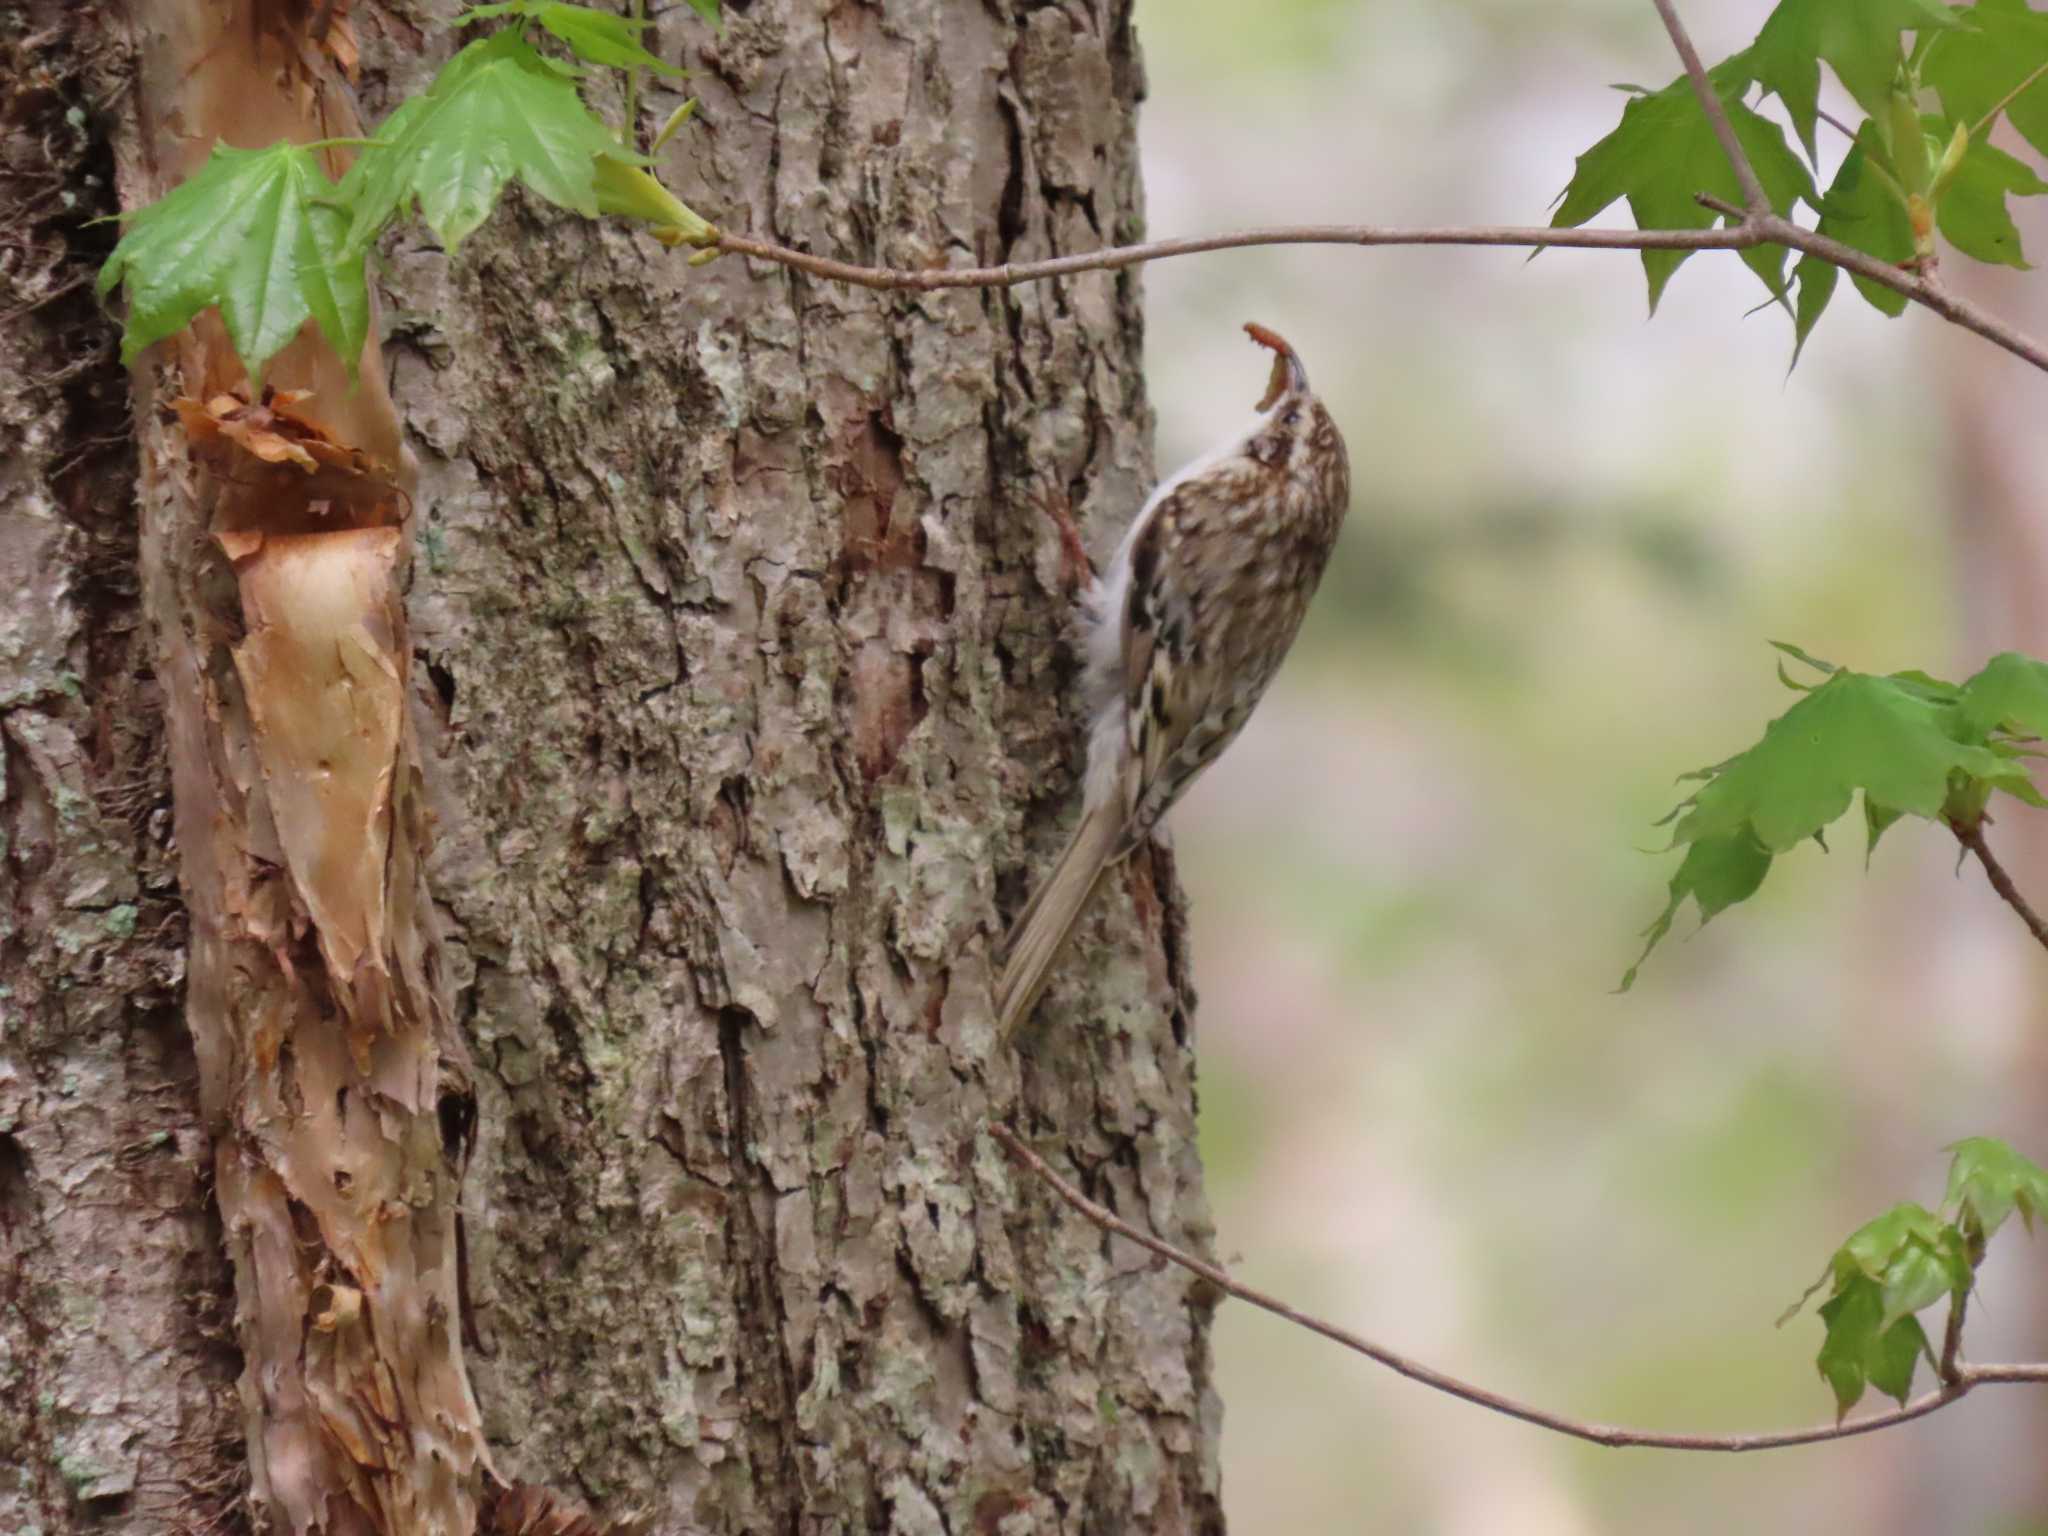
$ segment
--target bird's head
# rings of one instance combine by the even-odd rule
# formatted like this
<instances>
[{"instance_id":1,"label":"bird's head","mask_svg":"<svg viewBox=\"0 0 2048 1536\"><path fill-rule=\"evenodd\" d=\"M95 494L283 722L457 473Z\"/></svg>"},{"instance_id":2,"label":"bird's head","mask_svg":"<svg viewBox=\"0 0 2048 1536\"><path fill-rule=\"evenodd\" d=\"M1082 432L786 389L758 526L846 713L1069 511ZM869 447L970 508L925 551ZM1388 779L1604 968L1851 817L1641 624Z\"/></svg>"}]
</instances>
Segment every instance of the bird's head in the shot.
<instances>
[{"instance_id":1,"label":"bird's head","mask_svg":"<svg viewBox=\"0 0 2048 1536\"><path fill-rule=\"evenodd\" d=\"M1245 330L1255 342L1272 350L1275 356L1267 388L1257 407L1261 415L1246 443L1246 453L1261 464L1300 480L1324 480L1344 472L1344 445L1332 417L1310 387L1305 368L1292 346L1276 333L1258 323L1246 323Z\"/></svg>"}]
</instances>

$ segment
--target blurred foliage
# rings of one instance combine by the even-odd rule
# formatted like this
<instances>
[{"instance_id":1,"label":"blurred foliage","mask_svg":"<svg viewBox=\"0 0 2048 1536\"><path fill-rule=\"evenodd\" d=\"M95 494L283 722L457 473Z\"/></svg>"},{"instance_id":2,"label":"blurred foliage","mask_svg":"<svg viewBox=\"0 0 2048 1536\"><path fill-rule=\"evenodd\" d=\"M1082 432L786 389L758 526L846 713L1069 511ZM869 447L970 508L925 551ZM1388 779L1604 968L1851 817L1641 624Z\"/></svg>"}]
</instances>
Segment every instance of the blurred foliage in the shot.
<instances>
[{"instance_id":1,"label":"blurred foliage","mask_svg":"<svg viewBox=\"0 0 2048 1536\"><path fill-rule=\"evenodd\" d=\"M1332 565L1325 640L1377 641L1489 667L1513 667L1518 633L1527 616L1469 596L1470 585L1498 574L1538 587L1568 577L1572 561L1583 559L1609 560L1674 602L1707 600L1730 575L1727 558L1686 515L1670 508L1621 503L1604 508L1549 498L1480 503L1454 522L1431 520L1421 508L1382 507L1347 531Z\"/></svg>"},{"instance_id":2,"label":"blurred foliage","mask_svg":"<svg viewBox=\"0 0 2048 1536\"><path fill-rule=\"evenodd\" d=\"M1831 1239L1898 1197L1940 1143L2038 1104L2025 936L1977 878L1957 881L1943 838L1904 839L1866 874L1861 857L1780 860L1746 918L1668 944L1631 997L1610 995L1628 952L1618 926L1651 902L1672 776L1753 737L1785 699L1757 647L1779 633L1868 667L1967 675L1984 657L1964 632L1942 386L1924 340L1859 303L1831 316L1789 383L1777 320L1733 324L1757 281L1725 256L1691 263L1645 330L1634 260L1600 254L1267 251L1148 269L1150 374L1167 468L1227 430L1253 396L1232 388L1236 325L1255 317L1295 337L1351 441L1358 500L1296 655L1238 743L1176 812L1176 845L1193 909L1205 1150L1221 1252L1248 1281L1493 1386L1594 1418L1680 1429L1761 1430L1810 1419L1815 1354L1770 1326ZM1237 5L1139 0L1151 93L1143 118L1151 232L1161 236L1284 218L1531 221L1623 107L1609 82L1671 77L1669 42L1642 1ZM2047 1485L2029 1470L2040 1421L2021 1392L1899 1434L1766 1459L1632 1456L1565 1444L1421 1392L1229 1306L1216 1323L1227 1504L1238 1529L1654 1533L1858 1528L1877 1536L2024 1531ZM2038 1349L2039 1278L1991 1254L1982 1356ZM1754 39L1772 3L1679 4L1711 62ZM1815 185L1832 182L1849 142L1822 125ZM1841 115L1826 64L1819 104Z\"/></svg>"}]
</instances>

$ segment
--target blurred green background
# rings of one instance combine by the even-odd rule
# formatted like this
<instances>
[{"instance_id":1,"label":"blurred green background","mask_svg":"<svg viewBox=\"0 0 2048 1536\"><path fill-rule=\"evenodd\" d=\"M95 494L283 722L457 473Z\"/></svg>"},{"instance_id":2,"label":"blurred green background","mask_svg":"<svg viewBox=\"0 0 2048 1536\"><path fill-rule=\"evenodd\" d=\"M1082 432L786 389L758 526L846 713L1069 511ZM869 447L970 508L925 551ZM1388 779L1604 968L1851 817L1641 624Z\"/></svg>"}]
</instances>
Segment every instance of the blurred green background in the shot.
<instances>
[{"instance_id":1,"label":"blurred green background","mask_svg":"<svg viewBox=\"0 0 2048 1536\"><path fill-rule=\"evenodd\" d=\"M1865 873L1860 828L1781 860L1762 896L1699 933L1691 909L1628 997L1613 994L1676 862L1653 853L1676 775L1745 747L1786 703L1767 638L1862 668L1967 673L2000 648L2048 654L2047 380L1924 314L1885 322L1844 285L1794 374L1789 323L1731 257L1694 257L1651 322L1633 254L1291 248L1164 262L1146 273L1162 471L1240 422L1265 373L1237 326L1254 318L1291 337L1349 435L1356 491L1350 523L1299 650L1245 735L1176 812L1174 833L1195 922L1204 1146L1221 1250L1241 1277L1452 1373L1583 1418L1700 1432L1785 1428L1829 1417L1812 1316L1772 1327L1850 1229L1898 1199L1939 1200L1946 1141L1985 1132L2048 1161L2048 962L1942 834L1916 823L1893 835ZM1277 222L1543 222L1574 161L1619 115L1615 80L1661 86L1678 71L1648 0L1139 0L1151 96L1140 119L1154 236ZM1247 1308L1226 1303L1216 1328L1227 1507L1238 1532L2019 1532L2048 1531L2048 1392L1992 1388L1926 1422L1867 1439L1739 1458L1593 1449L1440 1397ZM2014 1229L1997 1241L1968 1337L1974 1359L2048 1358L2048 1243ZM1948 277L2038 332L2048 328L2048 275L1994 281L1955 259ZM1753 37L1768 0L1694 0L1689 20L1710 63ZM2048 901L2048 831L2015 807L1991 833L2021 885ZM2048 223L2028 209L2021 228L2048 252Z\"/></svg>"}]
</instances>

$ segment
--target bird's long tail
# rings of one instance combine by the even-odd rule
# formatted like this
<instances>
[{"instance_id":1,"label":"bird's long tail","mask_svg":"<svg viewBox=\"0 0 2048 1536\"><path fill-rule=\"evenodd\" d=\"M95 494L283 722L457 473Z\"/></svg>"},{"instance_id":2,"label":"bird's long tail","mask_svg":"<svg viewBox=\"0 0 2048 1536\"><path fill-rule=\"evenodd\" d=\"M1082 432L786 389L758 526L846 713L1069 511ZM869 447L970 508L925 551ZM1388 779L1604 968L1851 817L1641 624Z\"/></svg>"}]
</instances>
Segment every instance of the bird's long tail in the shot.
<instances>
[{"instance_id":1,"label":"bird's long tail","mask_svg":"<svg viewBox=\"0 0 2048 1536\"><path fill-rule=\"evenodd\" d=\"M1000 1040L1006 1044L1030 1015L1073 928L1119 850L1125 821L1119 805L1106 802L1087 811L1049 875L1045 878L1013 926L1004 946L1004 965L995 990Z\"/></svg>"}]
</instances>

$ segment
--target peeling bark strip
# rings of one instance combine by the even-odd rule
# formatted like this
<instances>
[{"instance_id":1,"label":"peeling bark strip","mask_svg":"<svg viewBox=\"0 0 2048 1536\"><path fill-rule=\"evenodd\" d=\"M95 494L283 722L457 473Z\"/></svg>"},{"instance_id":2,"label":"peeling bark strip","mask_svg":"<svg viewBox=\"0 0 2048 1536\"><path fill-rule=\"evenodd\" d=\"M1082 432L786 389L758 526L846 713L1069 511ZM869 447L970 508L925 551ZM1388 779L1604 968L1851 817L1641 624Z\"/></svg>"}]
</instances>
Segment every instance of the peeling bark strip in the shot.
<instances>
[{"instance_id":1,"label":"peeling bark strip","mask_svg":"<svg viewBox=\"0 0 2048 1536\"><path fill-rule=\"evenodd\" d=\"M304 386L251 403L216 324L184 340L179 358L138 378L145 597L159 639L191 949L187 1004L224 1228L236 1276L251 1494L273 1530L329 1536L472 1536L489 1459L462 1358L456 1221L471 1096L467 1052L450 1018L422 861L429 841L406 698L411 659L402 600L409 498L393 473L398 430L372 342L359 391L310 328L273 362L270 383ZM157 197L200 164L217 139L242 148L357 131L332 69L347 6L319 49L304 35L316 12L305 0L134 0L140 125L121 175L129 206Z\"/></svg>"}]
</instances>

